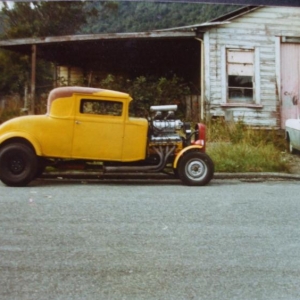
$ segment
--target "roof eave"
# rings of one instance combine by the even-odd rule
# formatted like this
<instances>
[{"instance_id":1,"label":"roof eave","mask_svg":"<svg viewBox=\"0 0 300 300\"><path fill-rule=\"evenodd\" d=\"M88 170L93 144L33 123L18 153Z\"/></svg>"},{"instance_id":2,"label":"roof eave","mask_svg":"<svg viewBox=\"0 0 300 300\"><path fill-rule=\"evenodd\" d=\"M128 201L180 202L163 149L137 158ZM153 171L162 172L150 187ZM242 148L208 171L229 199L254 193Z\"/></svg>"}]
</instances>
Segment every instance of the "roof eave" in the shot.
<instances>
[{"instance_id":1,"label":"roof eave","mask_svg":"<svg viewBox=\"0 0 300 300\"><path fill-rule=\"evenodd\" d=\"M231 23L227 21L224 21L220 22L207 22L199 24L195 24L186 26L177 27L165 29L155 30L158 32L178 31L187 32L195 31L201 28L209 27L223 25Z\"/></svg>"},{"instance_id":2,"label":"roof eave","mask_svg":"<svg viewBox=\"0 0 300 300\"><path fill-rule=\"evenodd\" d=\"M167 32L160 32L154 31L148 32L126 33L113 33L103 34L81 35L54 36L47 37L25 38L4 40L0 40L0 47L8 47L20 45L45 44L68 42L85 41L102 40L125 39L136 39L159 38L190 38L195 36L195 33L191 32L185 32L172 30Z\"/></svg>"},{"instance_id":3,"label":"roof eave","mask_svg":"<svg viewBox=\"0 0 300 300\"><path fill-rule=\"evenodd\" d=\"M215 22L230 21L234 19L244 15L259 8L263 7L262 5L260 6L245 6L231 12L214 19L209 22Z\"/></svg>"}]
</instances>

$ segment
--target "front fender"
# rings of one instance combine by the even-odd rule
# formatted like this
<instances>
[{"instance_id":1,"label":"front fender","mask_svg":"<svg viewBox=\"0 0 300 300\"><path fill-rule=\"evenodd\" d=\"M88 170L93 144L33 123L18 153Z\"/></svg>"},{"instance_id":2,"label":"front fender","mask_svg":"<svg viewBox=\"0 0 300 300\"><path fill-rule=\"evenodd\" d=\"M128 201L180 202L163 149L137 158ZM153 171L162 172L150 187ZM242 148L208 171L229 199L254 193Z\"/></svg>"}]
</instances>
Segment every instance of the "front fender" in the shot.
<instances>
[{"instance_id":1,"label":"front fender","mask_svg":"<svg viewBox=\"0 0 300 300\"><path fill-rule=\"evenodd\" d=\"M4 134L0 136L0 146L4 143L10 142L8 141L11 140L24 140L28 143L31 144L35 151L36 155L41 156L42 154L41 147L39 143L34 137L29 134L25 132L16 131L12 131Z\"/></svg>"},{"instance_id":2,"label":"front fender","mask_svg":"<svg viewBox=\"0 0 300 300\"><path fill-rule=\"evenodd\" d=\"M197 150L201 152L204 152L204 146L200 145L192 145L190 146L189 146L181 150L177 155L173 163L173 168L176 169L178 164L179 159L183 156L183 154L192 150Z\"/></svg>"}]
</instances>

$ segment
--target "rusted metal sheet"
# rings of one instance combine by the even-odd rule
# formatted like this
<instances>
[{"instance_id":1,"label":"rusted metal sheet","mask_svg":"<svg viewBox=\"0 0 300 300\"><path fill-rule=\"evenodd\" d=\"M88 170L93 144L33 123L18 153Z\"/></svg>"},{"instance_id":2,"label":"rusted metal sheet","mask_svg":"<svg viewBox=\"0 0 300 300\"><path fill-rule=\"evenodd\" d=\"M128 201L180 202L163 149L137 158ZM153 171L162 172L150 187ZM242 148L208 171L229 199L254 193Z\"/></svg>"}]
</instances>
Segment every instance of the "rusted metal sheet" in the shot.
<instances>
[{"instance_id":1,"label":"rusted metal sheet","mask_svg":"<svg viewBox=\"0 0 300 300\"><path fill-rule=\"evenodd\" d=\"M300 98L299 100L300 92L300 44L296 44L283 43L281 46L281 101L282 99L281 108L281 126L284 130L285 126L286 119L295 119L300 117Z\"/></svg>"}]
</instances>

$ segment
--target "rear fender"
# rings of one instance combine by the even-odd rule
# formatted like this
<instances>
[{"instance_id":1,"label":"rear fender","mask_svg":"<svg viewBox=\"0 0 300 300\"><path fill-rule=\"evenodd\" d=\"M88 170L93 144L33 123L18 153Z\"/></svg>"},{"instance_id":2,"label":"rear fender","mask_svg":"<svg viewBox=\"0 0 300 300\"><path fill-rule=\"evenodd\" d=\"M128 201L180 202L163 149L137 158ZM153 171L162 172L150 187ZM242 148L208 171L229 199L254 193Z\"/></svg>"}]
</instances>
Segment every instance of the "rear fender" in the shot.
<instances>
[{"instance_id":1,"label":"rear fender","mask_svg":"<svg viewBox=\"0 0 300 300\"><path fill-rule=\"evenodd\" d=\"M176 169L179 161L182 156L186 153L190 151L196 151L205 152L205 147L202 145L192 145L190 146L189 146L181 150L177 155L173 163L173 168Z\"/></svg>"}]
</instances>

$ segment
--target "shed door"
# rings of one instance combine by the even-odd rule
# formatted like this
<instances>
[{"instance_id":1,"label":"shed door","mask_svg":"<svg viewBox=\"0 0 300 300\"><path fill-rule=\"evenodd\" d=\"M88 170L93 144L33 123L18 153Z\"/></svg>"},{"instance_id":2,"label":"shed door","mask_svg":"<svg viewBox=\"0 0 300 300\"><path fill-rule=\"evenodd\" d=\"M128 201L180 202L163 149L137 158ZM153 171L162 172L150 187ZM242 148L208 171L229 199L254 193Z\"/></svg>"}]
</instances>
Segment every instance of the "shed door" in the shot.
<instances>
[{"instance_id":1,"label":"shed door","mask_svg":"<svg viewBox=\"0 0 300 300\"><path fill-rule=\"evenodd\" d=\"M299 100L300 92L300 44L283 43L285 44L281 44L281 97L282 101L281 114L281 128L285 129L285 122L287 119L291 119L300 117L300 98Z\"/></svg>"}]
</instances>

